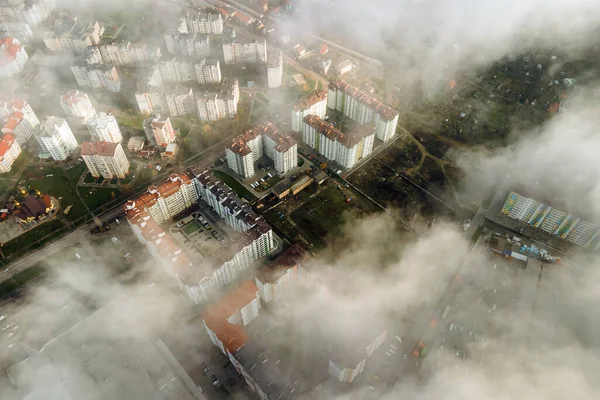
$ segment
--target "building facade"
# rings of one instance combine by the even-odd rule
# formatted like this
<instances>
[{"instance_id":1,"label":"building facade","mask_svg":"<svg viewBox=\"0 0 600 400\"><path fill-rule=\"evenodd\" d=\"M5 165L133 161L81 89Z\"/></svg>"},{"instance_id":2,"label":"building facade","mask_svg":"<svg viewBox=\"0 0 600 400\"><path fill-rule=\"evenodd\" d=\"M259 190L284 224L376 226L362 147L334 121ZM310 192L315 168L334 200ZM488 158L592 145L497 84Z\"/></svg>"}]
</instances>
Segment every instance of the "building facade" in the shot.
<instances>
[{"instance_id":1,"label":"building facade","mask_svg":"<svg viewBox=\"0 0 600 400\"><path fill-rule=\"evenodd\" d=\"M224 58L224 62L226 65L235 64L262 64L267 63L267 52L266 39L262 38L248 37L243 37L238 35L235 30L231 30L223 35L222 46Z\"/></svg>"},{"instance_id":2,"label":"building facade","mask_svg":"<svg viewBox=\"0 0 600 400\"><path fill-rule=\"evenodd\" d=\"M309 115L315 115L322 119L324 119L326 115L327 105L327 92L323 90L318 90L305 96L301 99L298 102L293 108L291 114L291 124L293 132L302 132L303 128L303 118Z\"/></svg>"},{"instance_id":3,"label":"building facade","mask_svg":"<svg viewBox=\"0 0 600 400\"><path fill-rule=\"evenodd\" d=\"M161 56L160 48L155 45L149 45L142 43L118 42L114 42L112 43L100 44L98 47L104 63L114 65L124 65L150 63L154 63L158 62Z\"/></svg>"},{"instance_id":4,"label":"building facade","mask_svg":"<svg viewBox=\"0 0 600 400\"><path fill-rule=\"evenodd\" d=\"M224 118L234 118L237 113L237 108L239 100L239 85L237 79L233 78L225 78L222 83L219 92L204 92L196 93L195 99L198 118L205 121L215 121Z\"/></svg>"},{"instance_id":5,"label":"building facade","mask_svg":"<svg viewBox=\"0 0 600 400\"><path fill-rule=\"evenodd\" d=\"M85 142L81 144L81 155L92 176L96 178L101 176L106 179L125 178L129 170L129 164L124 151L120 143L103 141Z\"/></svg>"},{"instance_id":6,"label":"building facade","mask_svg":"<svg viewBox=\"0 0 600 400\"><path fill-rule=\"evenodd\" d=\"M23 113L19 111L14 111L6 121L2 129L2 133L6 134L11 133L16 139L16 141L21 148L24 148L34 134L34 129L29 122L25 117Z\"/></svg>"},{"instance_id":7,"label":"building facade","mask_svg":"<svg viewBox=\"0 0 600 400\"><path fill-rule=\"evenodd\" d=\"M60 102L61 106L67 115L68 116L76 117L83 124L85 124L96 115L96 110L86 93L77 90L73 90L61 96Z\"/></svg>"},{"instance_id":8,"label":"building facade","mask_svg":"<svg viewBox=\"0 0 600 400\"><path fill-rule=\"evenodd\" d=\"M360 124L371 123L375 123L375 132L378 139L384 142L388 141L395 135L398 121L398 111L386 105L372 95L372 89L368 91L353 87L343 81L330 82L328 89L327 104L329 108L339 111Z\"/></svg>"},{"instance_id":9,"label":"building facade","mask_svg":"<svg viewBox=\"0 0 600 400\"><path fill-rule=\"evenodd\" d=\"M344 134L332 125L315 115L309 115L304 118L303 141L309 146L321 154L329 160L336 162L346 169L350 169L354 167L357 162L371 154L373 147L375 135L375 128L373 124L364 124L359 126L351 132Z\"/></svg>"},{"instance_id":10,"label":"building facade","mask_svg":"<svg viewBox=\"0 0 600 400\"><path fill-rule=\"evenodd\" d=\"M163 117L159 114L154 114L144 120L143 125L146 136L148 140L152 145L164 147L171 143L174 143L176 139L176 134L168 117Z\"/></svg>"},{"instance_id":11,"label":"building facade","mask_svg":"<svg viewBox=\"0 0 600 400\"><path fill-rule=\"evenodd\" d=\"M20 73L23 69L29 57L25 49L18 40L12 37L5 37L0 40L0 77L7 78Z\"/></svg>"},{"instance_id":12,"label":"building facade","mask_svg":"<svg viewBox=\"0 0 600 400\"><path fill-rule=\"evenodd\" d=\"M79 86L83 88L100 89L112 92L119 92L121 89L121 81L117 71L113 65L99 64L80 64L71 66L71 70Z\"/></svg>"},{"instance_id":13,"label":"building facade","mask_svg":"<svg viewBox=\"0 0 600 400\"><path fill-rule=\"evenodd\" d=\"M218 60L210 60L204 59L195 61L191 60L183 60L175 58L174 59L161 61L158 66L162 81L167 83L178 82L185 82L196 81L201 84L221 83L221 70Z\"/></svg>"},{"instance_id":14,"label":"building facade","mask_svg":"<svg viewBox=\"0 0 600 400\"><path fill-rule=\"evenodd\" d=\"M223 34L223 21L220 13L201 13L188 13L185 18L185 28L187 33L196 33L208 35L219 35Z\"/></svg>"},{"instance_id":15,"label":"building facade","mask_svg":"<svg viewBox=\"0 0 600 400\"><path fill-rule=\"evenodd\" d=\"M91 135L93 141L103 141L115 143L119 143L122 142L123 138L122 134L116 119L112 114L107 114L102 112L97 114L91 119L87 123L86 125Z\"/></svg>"},{"instance_id":16,"label":"building facade","mask_svg":"<svg viewBox=\"0 0 600 400\"><path fill-rule=\"evenodd\" d=\"M200 58L211 56L211 43L208 35L189 33L181 33L176 31L174 32L170 32L165 35L165 41L168 53L174 55L180 55L185 57Z\"/></svg>"},{"instance_id":17,"label":"building facade","mask_svg":"<svg viewBox=\"0 0 600 400\"><path fill-rule=\"evenodd\" d=\"M267 122L256 125L252 128L247 130L239 136L233 139L232 143L226 148L226 155L229 167L239 175L246 179L251 177L255 174L254 163L264 155L272 159L278 174L284 174L297 166L297 145L294 139L289 135L280 133L278 129L271 122Z\"/></svg>"},{"instance_id":18,"label":"building facade","mask_svg":"<svg viewBox=\"0 0 600 400\"><path fill-rule=\"evenodd\" d=\"M57 51L66 50L79 52L84 51L87 47L98 44L105 30L98 21L89 22L81 21L76 17L64 17L55 21L53 27L49 30L45 32L43 41L47 49L53 51Z\"/></svg>"},{"instance_id":19,"label":"building facade","mask_svg":"<svg viewBox=\"0 0 600 400\"><path fill-rule=\"evenodd\" d=\"M5 173L10 171L14 162L18 157L21 153L21 148L18 143L15 136L11 133L5 133L0 141L0 173Z\"/></svg>"},{"instance_id":20,"label":"building facade","mask_svg":"<svg viewBox=\"0 0 600 400\"><path fill-rule=\"evenodd\" d=\"M56 161L64 161L78 148L78 144L72 132L65 119L57 117L51 116L46 118L35 133L38 142L41 148L40 158L45 158L50 157Z\"/></svg>"}]
</instances>

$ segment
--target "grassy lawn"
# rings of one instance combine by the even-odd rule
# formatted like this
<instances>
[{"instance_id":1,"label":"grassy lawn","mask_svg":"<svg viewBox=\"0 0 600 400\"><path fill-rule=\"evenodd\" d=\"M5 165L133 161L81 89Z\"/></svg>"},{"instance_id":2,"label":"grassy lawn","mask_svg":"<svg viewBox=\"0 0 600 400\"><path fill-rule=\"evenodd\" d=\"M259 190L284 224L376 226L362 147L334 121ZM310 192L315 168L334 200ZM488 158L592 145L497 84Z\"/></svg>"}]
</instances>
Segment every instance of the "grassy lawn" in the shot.
<instances>
[{"instance_id":1,"label":"grassy lawn","mask_svg":"<svg viewBox=\"0 0 600 400\"><path fill-rule=\"evenodd\" d=\"M118 117L117 118L119 124L137 129L143 129L143 126L144 116L138 115L134 115L130 114L122 113L122 115Z\"/></svg>"},{"instance_id":2,"label":"grassy lawn","mask_svg":"<svg viewBox=\"0 0 600 400\"><path fill-rule=\"evenodd\" d=\"M61 233L67 230L61 221L57 219L53 219L53 220L46 222L31 230L3 244L2 250L4 255L7 259L14 255L23 254L33 249L40 247L47 240L51 238L54 239L60 233Z\"/></svg>"},{"instance_id":3,"label":"grassy lawn","mask_svg":"<svg viewBox=\"0 0 600 400\"><path fill-rule=\"evenodd\" d=\"M28 167L23 175L23 177L28 179L22 179L18 186L28 185L32 188L59 199L63 211L68 205L73 204L73 206L66 218L70 221L76 220L86 214L86 210L76 194L75 190L78 179L86 168L84 162L70 169L64 169L56 167L45 167L40 169L39 167Z\"/></svg>"},{"instance_id":4,"label":"grassy lawn","mask_svg":"<svg viewBox=\"0 0 600 400\"><path fill-rule=\"evenodd\" d=\"M235 192L240 198L244 198L251 202L256 200L255 196L250 193L247 189L234 178L228 174L218 170L212 170L213 174L219 179L221 180Z\"/></svg>"},{"instance_id":5,"label":"grassy lawn","mask_svg":"<svg viewBox=\"0 0 600 400\"><path fill-rule=\"evenodd\" d=\"M202 231L203 229L202 225L197 221L195 220L183 226L183 232L184 230L185 234L189 235L197 231Z\"/></svg>"},{"instance_id":6,"label":"grassy lawn","mask_svg":"<svg viewBox=\"0 0 600 400\"><path fill-rule=\"evenodd\" d=\"M78 190L86 203L91 210L97 209L103 206L120 197L121 193L118 189L106 188L96 188L80 187Z\"/></svg>"},{"instance_id":7,"label":"grassy lawn","mask_svg":"<svg viewBox=\"0 0 600 400\"><path fill-rule=\"evenodd\" d=\"M323 248L326 244L325 240L330 235L338 236L341 232L347 219L353 217L359 217L365 214L365 211L358 207L356 199L349 203L346 202L346 194L342 193L336 186L330 186L322 191L299 208L292 212L291 218L301 230L306 239L312 242L315 248Z\"/></svg>"}]
</instances>

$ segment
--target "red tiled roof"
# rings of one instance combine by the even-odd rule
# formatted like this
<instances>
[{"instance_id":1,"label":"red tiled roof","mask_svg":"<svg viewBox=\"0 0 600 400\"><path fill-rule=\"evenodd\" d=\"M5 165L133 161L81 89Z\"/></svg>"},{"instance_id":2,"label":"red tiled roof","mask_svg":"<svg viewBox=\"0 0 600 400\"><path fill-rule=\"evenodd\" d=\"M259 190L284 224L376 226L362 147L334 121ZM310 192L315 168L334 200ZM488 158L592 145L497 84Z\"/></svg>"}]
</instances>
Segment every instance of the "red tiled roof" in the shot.
<instances>
[{"instance_id":1,"label":"red tiled roof","mask_svg":"<svg viewBox=\"0 0 600 400\"><path fill-rule=\"evenodd\" d=\"M318 102L326 99L327 95L327 92L323 90L318 90L313 92L312 92L300 99L294 107L294 111L298 111L305 110L309 108Z\"/></svg>"},{"instance_id":2,"label":"red tiled roof","mask_svg":"<svg viewBox=\"0 0 600 400\"><path fill-rule=\"evenodd\" d=\"M349 85L349 84L342 80L339 80L335 82L330 82L329 87L332 90L337 90L342 91L351 97L352 97L361 103L366 105L373 110L383 118L387 120L390 120L398 116L399 112L396 110L385 104L380 100L366 93L362 90Z\"/></svg>"},{"instance_id":3,"label":"red tiled roof","mask_svg":"<svg viewBox=\"0 0 600 400\"><path fill-rule=\"evenodd\" d=\"M15 138L16 139L14 135L10 133L6 133L0 141L0 158L3 158L7 151L12 147L15 142Z\"/></svg>"}]
</instances>

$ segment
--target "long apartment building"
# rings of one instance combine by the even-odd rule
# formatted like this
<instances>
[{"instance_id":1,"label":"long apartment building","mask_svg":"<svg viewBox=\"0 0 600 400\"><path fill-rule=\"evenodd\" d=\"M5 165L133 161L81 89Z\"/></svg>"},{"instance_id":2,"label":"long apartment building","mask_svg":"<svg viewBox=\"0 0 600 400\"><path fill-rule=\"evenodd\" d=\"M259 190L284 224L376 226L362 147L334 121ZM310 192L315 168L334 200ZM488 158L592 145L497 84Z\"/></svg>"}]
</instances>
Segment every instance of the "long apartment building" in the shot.
<instances>
[{"instance_id":1,"label":"long apartment building","mask_svg":"<svg viewBox=\"0 0 600 400\"><path fill-rule=\"evenodd\" d=\"M51 158L57 161L64 161L78 148L78 144L72 132L65 119L53 116L48 116L35 132L36 138L41 148L40 158Z\"/></svg>"},{"instance_id":2,"label":"long apartment building","mask_svg":"<svg viewBox=\"0 0 600 400\"><path fill-rule=\"evenodd\" d=\"M246 179L251 177L255 174L254 163L264 155L273 160L277 174L285 174L290 170L297 166L297 142L289 135L280 133L276 126L269 122L265 122L257 125L252 128L247 130L237 137L233 139L232 143L226 148L226 155L229 167L239 175Z\"/></svg>"},{"instance_id":3,"label":"long apartment building","mask_svg":"<svg viewBox=\"0 0 600 400\"><path fill-rule=\"evenodd\" d=\"M172 175L164 184L149 188L148 192L136 200L128 202L125 206L127 217L137 238L146 244L152 254L162 260L168 272L177 278L181 288L196 304L214 298L219 289L231 283L239 273L270 252L273 247L273 234L270 226L247 205L240 200L227 186L213 176L210 170L200 167L192 167L184 174ZM158 249L163 242L172 242L172 238L157 225L195 204L198 199L210 204L228 224L232 226L239 234L233 245L229 248L201 259L193 260L182 249L171 246L170 257L162 257Z\"/></svg>"},{"instance_id":4,"label":"long apartment building","mask_svg":"<svg viewBox=\"0 0 600 400\"><path fill-rule=\"evenodd\" d=\"M168 117L163 117L159 114L152 114L151 116L143 121L143 126L147 139L152 145L164 147L171 143L174 143L176 139L176 134Z\"/></svg>"},{"instance_id":5,"label":"long apartment building","mask_svg":"<svg viewBox=\"0 0 600 400\"><path fill-rule=\"evenodd\" d=\"M169 54L187 57L198 58L207 57L211 55L211 43L208 35L192 33L183 33L176 31L165 34L165 41L167 49Z\"/></svg>"},{"instance_id":6,"label":"long apartment building","mask_svg":"<svg viewBox=\"0 0 600 400\"><path fill-rule=\"evenodd\" d=\"M200 59L202 60L187 60L175 58L170 60L163 60L158 64L158 68L162 81L166 83L181 82L187 82L196 81L201 84L209 84L220 83L222 78L220 65L218 60Z\"/></svg>"},{"instance_id":7,"label":"long apartment building","mask_svg":"<svg viewBox=\"0 0 600 400\"><path fill-rule=\"evenodd\" d=\"M0 77L7 78L20 73L23 69L29 57L25 49L17 39L12 37L5 37L0 39Z\"/></svg>"},{"instance_id":8,"label":"long apartment building","mask_svg":"<svg viewBox=\"0 0 600 400\"><path fill-rule=\"evenodd\" d=\"M267 50L266 39L263 37L243 36L232 29L223 34L222 42L222 46L224 58L224 62L226 65L235 64L263 64L267 63Z\"/></svg>"},{"instance_id":9,"label":"long apartment building","mask_svg":"<svg viewBox=\"0 0 600 400\"><path fill-rule=\"evenodd\" d=\"M307 257L306 251L296 244L279 254L277 258L271 263L261 268L256 275L255 280L259 293L261 299L266 303L279 301L285 293L289 292L291 286L298 283L305 272L302 263Z\"/></svg>"},{"instance_id":10,"label":"long apartment building","mask_svg":"<svg viewBox=\"0 0 600 400\"><path fill-rule=\"evenodd\" d=\"M98 47L104 63L118 66L123 65L140 64L154 62L158 62L161 56L160 46L155 45L151 45L143 43L122 42L118 41L117 42L100 44Z\"/></svg>"},{"instance_id":11,"label":"long apartment building","mask_svg":"<svg viewBox=\"0 0 600 400\"><path fill-rule=\"evenodd\" d=\"M238 80L235 78L224 78L218 92L213 92L209 91L196 93L195 98L197 115L200 120L209 121L215 121L224 118L234 118L237 113L240 93Z\"/></svg>"},{"instance_id":12,"label":"long apartment building","mask_svg":"<svg viewBox=\"0 0 600 400\"><path fill-rule=\"evenodd\" d=\"M175 87L165 90L158 88L148 88L135 94L136 101L141 113L147 115L154 113L162 113L172 116L191 114L196 113L196 105L193 91L191 88Z\"/></svg>"},{"instance_id":13,"label":"long apartment building","mask_svg":"<svg viewBox=\"0 0 600 400\"><path fill-rule=\"evenodd\" d=\"M89 46L95 45L100 42L100 38L106 29L97 21L80 21L77 17L63 16L56 20L51 28L44 33L43 41L48 50L55 51L67 50L80 52L85 50Z\"/></svg>"},{"instance_id":14,"label":"long apartment building","mask_svg":"<svg viewBox=\"0 0 600 400\"><path fill-rule=\"evenodd\" d=\"M9 133L13 135L16 139L16 141L21 148L25 147L26 143L33 137L35 129L29 121L21 111L14 111L6 120L1 132L5 134Z\"/></svg>"},{"instance_id":15,"label":"long apartment building","mask_svg":"<svg viewBox=\"0 0 600 400\"><path fill-rule=\"evenodd\" d=\"M398 121L398 111L385 104L372 95L372 90L367 91L352 86L341 80L329 83L327 101L327 107L339 111L360 124L371 123L375 124L375 132L378 139L385 142L389 140L395 135Z\"/></svg>"},{"instance_id":16,"label":"long apartment building","mask_svg":"<svg viewBox=\"0 0 600 400\"><path fill-rule=\"evenodd\" d=\"M36 26L48 18L49 14L56 8L55 0L36 0L24 2L25 1L6 1L6 0L0 3L0 21L18 21L25 22L32 26Z\"/></svg>"},{"instance_id":17,"label":"long apartment building","mask_svg":"<svg viewBox=\"0 0 600 400\"><path fill-rule=\"evenodd\" d=\"M327 108L327 92L323 90L317 90L305 96L298 101L291 111L291 124L293 132L302 132L303 128L304 117L311 115L315 115L322 119L325 119Z\"/></svg>"},{"instance_id":18,"label":"long apartment building","mask_svg":"<svg viewBox=\"0 0 600 400\"><path fill-rule=\"evenodd\" d=\"M120 128L114 115L100 112L88 121L86 125L91 135L93 141L105 141L107 142L118 143L122 142L123 138Z\"/></svg>"},{"instance_id":19,"label":"long apartment building","mask_svg":"<svg viewBox=\"0 0 600 400\"><path fill-rule=\"evenodd\" d=\"M10 133L5 133L0 140L0 173L5 173L10 171L14 162L18 157L21 153L21 148L18 143L14 134Z\"/></svg>"},{"instance_id":20,"label":"long apartment building","mask_svg":"<svg viewBox=\"0 0 600 400\"><path fill-rule=\"evenodd\" d=\"M314 149L328 159L337 163L347 169L353 168L357 162L371 154L373 147L375 135L375 128L373 124L364 124L345 134L327 122L315 115L309 115L304 117L303 138L304 143Z\"/></svg>"},{"instance_id":21,"label":"long apartment building","mask_svg":"<svg viewBox=\"0 0 600 400\"><path fill-rule=\"evenodd\" d=\"M209 12L200 12L196 13L188 13L184 18L184 24L180 25L179 29L185 33L195 33L209 35L221 35L223 32L223 20L221 14Z\"/></svg>"},{"instance_id":22,"label":"long apartment building","mask_svg":"<svg viewBox=\"0 0 600 400\"><path fill-rule=\"evenodd\" d=\"M282 53L281 49L269 49L267 55L267 84L268 88L276 88L280 87L282 83L283 71L283 60Z\"/></svg>"},{"instance_id":23,"label":"long apartment building","mask_svg":"<svg viewBox=\"0 0 600 400\"><path fill-rule=\"evenodd\" d=\"M112 92L119 92L121 89L121 81L118 73L116 69L113 65L101 64L78 63L78 64L71 66L71 70L79 86L83 88L100 89Z\"/></svg>"},{"instance_id":24,"label":"long apartment building","mask_svg":"<svg viewBox=\"0 0 600 400\"><path fill-rule=\"evenodd\" d=\"M72 90L61 96L60 103L67 116L76 118L83 124L85 124L96 115L96 110L87 94L76 90Z\"/></svg>"},{"instance_id":25,"label":"long apartment building","mask_svg":"<svg viewBox=\"0 0 600 400\"><path fill-rule=\"evenodd\" d=\"M95 142L84 142L81 146L81 155L92 176L96 178L101 176L106 179L125 178L129 170L129 162L126 157L125 153L120 143L103 141L97 141Z\"/></svg>"},{"instance_id":26,"label":"long apartment building","mask_svg":"<svg viewBox=\"0 0 600 400\"><path fill-rule=\"evenodd\" d=\"M523 196L515 192L511 192L508 196L501 210L501 214L526 224L531 227L541 230L547 234L589 249L596 251L600 248L600 226L589 222L540 202L534 199Z\"/></svg>"}]
</instances>

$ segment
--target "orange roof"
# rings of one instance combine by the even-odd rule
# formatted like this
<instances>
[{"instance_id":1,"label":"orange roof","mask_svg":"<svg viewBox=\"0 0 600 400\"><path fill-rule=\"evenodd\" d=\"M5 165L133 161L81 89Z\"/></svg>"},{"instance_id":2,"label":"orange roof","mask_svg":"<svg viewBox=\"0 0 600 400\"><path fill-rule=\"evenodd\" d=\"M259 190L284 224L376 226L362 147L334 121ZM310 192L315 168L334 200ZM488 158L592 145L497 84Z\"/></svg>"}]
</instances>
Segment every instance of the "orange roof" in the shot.
<instances>
[{"instance_id":1,"label":"orange roof","mask_svg":"<svg viewBox=\"0 0 600 400\"><path fill-rule=\"evenodd\" d=\"M14 99L12 102L13 107L16 109L20 110L24 108L26 103L24 100L20 99Z\"/></svg>"},{"instance_id":2,"label":"orange roof","mask_svg":"<svg viewBox=\"0 0 600 400\"><path fill-rule=\"evenodd\" d=\"M15 137L14 135L10 133L6 133L0 141L0 158L3 158L6 153L12 146L15 141Z\"/></svg>"},{"instance_id":3,"label":"orange roof","mask_svg":"<svg viewBox=\"0 0 600 400\"><path fill-rule=\"evenodd\" d=\"M232 324L226 321L240 309L256 299L256 295L258 288L254 281L248 280L239 285L238 287L223 297L216 303L207 308L202 314L202 318L206 324L217 336L228 350L232 352L239 350L248 340L248 336L242 326L236 324Z\"/></svg>"}]
</instances>

